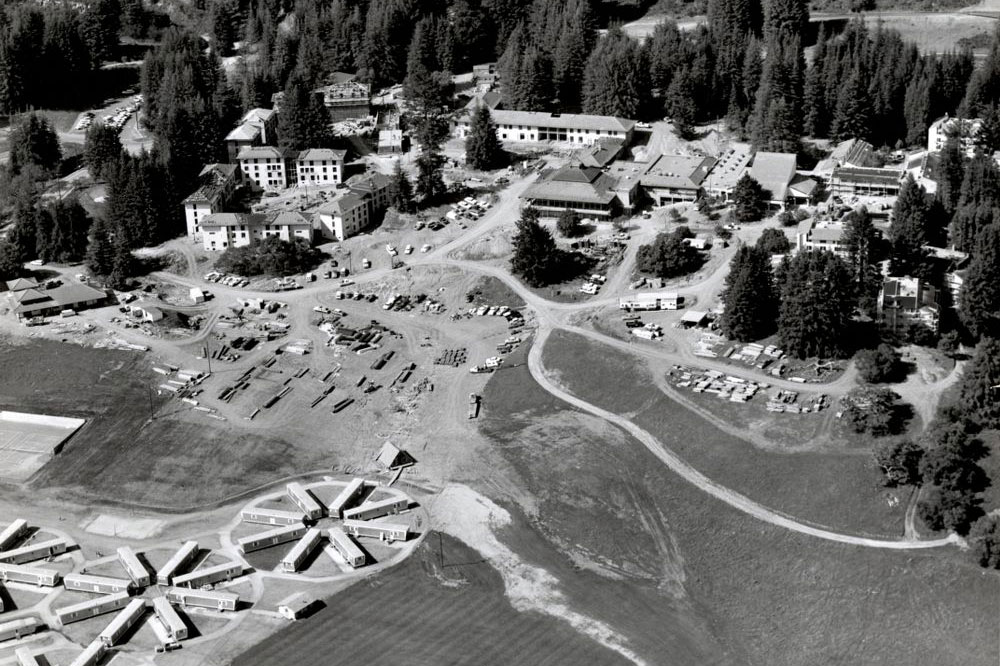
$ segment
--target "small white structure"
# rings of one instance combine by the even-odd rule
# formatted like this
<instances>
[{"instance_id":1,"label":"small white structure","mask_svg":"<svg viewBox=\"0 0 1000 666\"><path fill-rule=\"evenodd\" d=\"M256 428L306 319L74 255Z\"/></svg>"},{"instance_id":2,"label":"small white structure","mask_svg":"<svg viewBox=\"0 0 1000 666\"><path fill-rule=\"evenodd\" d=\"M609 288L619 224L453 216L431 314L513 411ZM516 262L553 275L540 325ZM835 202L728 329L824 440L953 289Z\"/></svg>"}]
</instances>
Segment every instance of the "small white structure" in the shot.
<instances>
[{"instance_id":1,"label":"small white structure","mask_svg":"<svg viewBox=\"0 0 1000 666\"><path fill-rule=\"evenodd\" d=\"M345 519L358 520L369 520L389 515L394 515L399 513L408 509L409 505L408 499L404 497L393 497L374 502L368 502L352 509L345 510L343 515Z\"/></svg>"},{"instance_id":2,"label":"small white structure","mask_svg":"<svg viewBox=\"0 0 1000 666\"><path fill-rule=\"evenodd\" d=\"M131 598L127 592L122 592L93 599L57 609L54 612L61 625L65 626L69 624L116 611L127 606Z\"/></svg>"},{"instance_id":3,"label":"small white structure","mask_svg":"<svg viewBox=\"0 0 1000 666\"><path fill-rule=\"evenodd\" d=\"M189 295L192 301L196 304L204 303L206 299L204 291L200 288L196 287L190 289Z\"/></svg>"},{"instance_id":4,"label":"small white structure","mask_svg":"<svg viewBox=\"0 0 1000 666\"><path fill-rule=\"evenodd\" d=\"M0 581L5 582L18 582L50 587L57 585L61 577L59 571L31 566L26 566L14 564L0 563Z\"/></svg>"},{"instance_id":5,"label":"small white structure","mask_svg":"<svg viewBox=\"0 0 1000 666\"><path fill-rule=\"evenodd\" d=\"M281 567L283 571L291 573L297 572L303 563L318 545L322 534L319 529L313 528L307 532L303 538L299 540L288 554L281 560Z\"/></svg>"},{"instance_id":6,"label":"small white structure","mask_svg":"<svg viewBox=\"0 0 1000 666\"><path fill-rule=\"evenodd\" d=\"M316 599L305 593L298 593L285 602L278 605L278 613L283 617L291 621L295 621L307 615L309 611L316 603Z\"/></svg>"},{"instance_id":7,"label":"small white structure","mask_svg":"<svg viewBox=\"0 0 1000 666\"><path fill-rule=\"evenodd\" d=\"M186 639L189 635L188 627L166 597L156 597L152 599L152 607L157 617L166 629L170 637L177 641Z\"/></svg>"},{"instance_id":8,"label":"small white structure","mask_svg":"<svg viewBox=\"0 0 1000 666\"><path fill-rule=\"evenodd\" d=\"M243 574L243 564L236 562L230 562L197 570L185 575L175 577L172 582L177 587L183 587L198 588L224 581L228 581Z\"/></svg>"},{"instance_id":9,"label":"small white structure","mask_svg":"<svg viewBox=\"0 0 1000 666\"><path fill-rule=\"evenodd\" d=\"M329 516L342 519L344 510L350 507L353 502L365 492L365 482L363 478L357 477L352 480L338 495L329 506Z\"/></svg>"},{"instance_id":10,"label":"small white structure","mask_svg":"<svg viewBox=\"0 0 1000 666\"><path fill-rule=\"evenodd\" d=\"M174 576L197 556L199 548L197 541L186 541L180 548L157 573L156 579L158 585L170 585Z\"/></svg>"},{"instance_id":11,"label":"small white structure","mask_svg":"<svg viewBox=\"0 0 1000 666\"><path fill-rule=\"evenodd\" d=\"M250 523L272 525L290 525L301 524L306 517L300 512L258 507L251 507L241 511L241 517L244 522Z\"/></svg>"},{"instance_id":12,"label":"small white structure","mask_svg":"<svg viewBox=\"0 0 1000 666\"><path fill-rule=\"evenodd\" d=\"M148 587L152 582L152 577L133 549L128 546L122 546L117 549L118 558L123 567L136 586L141 587Z\"/></svg>"},{"instance_id":13,"label":"small white structure","mask_svg":"<svg viewBox=\"0 0 1000 666\"><path fill-rule=\"evenodd\" d=\"M239 595L233 593L207 590L198 590L176 587L170 587L164 593L169 602L187 606L208 608L218 610L226 610L235 611L239 600Z\"/></svg>"},{"instance_id":14,"label":"small white structure","mask_svg":"<svg viewBox=\"0 0 1000 666\"><path fill-rule=\"evenodd\" d=\"M108 648L113 647L144 615L146 608L145 599L137 598L131 600L123 610L118 613L104 630L99 634L98 639Z\"/></svg>"},{"instance_id":15,"label":"small white structure","mask_svg":"<svg viewBox=\"0 0 1000 666\"><path fill-rule=\"evenodd\" d=\"M677 310L679 307L679 296L677 292L637 292L637 293L624 296L619 299L619 308L625 310Z\"/></svg>"},{"instance_id":16,"label":"small white structure","mask_svg":"<svg viewBox=\"0 0 1000 666\"><path fill-rule=\"evenodd\" d=\"M237 546L243 554L267 548L301 538L306 533L307 529L301 522L293 525L284 526L238 539Z\"/></svg>"},{"instance_id":17,"label":"small white structure","mask_svg":"<svg viewBox=\"0 0 1000 666\"><path fill-rule=\"evenodd\" d=\"M15 650L15 655L17 659L18 666L41 666L41 662L37 658L36 654L26 647L20 647Z\"/></svg>"},{"instance_id":18,"label":"small white structure","mask_svg":"<svg viewBox=\"0 0 1000 666\"><path fill-rule=\"evenodd\" d=\"M79 573L68 573L63 578L64 588L68 590L88 592L107 595L109 594L130 593L134 583L130 580Z\"/></svg>"},{"instance_id":19,"label":"small white structure","mask_svg":"<svg viewBox=\"0 0 1000 666\"><path fill-rule=\"evenodd\" d=\"M293 482L286 485L286 492L289 499L309 518L313 520L317 520L325 515L326 510L304 486L298 482Z\"/></svg>"},{"instance_id":20,"label":"small white structure","mask_svg":"<svg viewBox=\"0 0 1000 666\"><path fill-rule=\"evenodd\" d=\"M329 540L334 548L352 568L357 568L363 566L366 560L365 554L349 535L340 527L335 527L328 530Z\"/></svg>"},{"instance_id":21,"label":"small white structure","mask_svg":"<svg viewBox=\"0 0 1000 666\"><path fill-rule=\"evenodd\" d=\"M406 541L409 535L409 525L395 524L358 520L345 519L343 522L343 529L349 534L355 536L377 538L388 542L397 541Z\"/></svg>"}]
</instances>

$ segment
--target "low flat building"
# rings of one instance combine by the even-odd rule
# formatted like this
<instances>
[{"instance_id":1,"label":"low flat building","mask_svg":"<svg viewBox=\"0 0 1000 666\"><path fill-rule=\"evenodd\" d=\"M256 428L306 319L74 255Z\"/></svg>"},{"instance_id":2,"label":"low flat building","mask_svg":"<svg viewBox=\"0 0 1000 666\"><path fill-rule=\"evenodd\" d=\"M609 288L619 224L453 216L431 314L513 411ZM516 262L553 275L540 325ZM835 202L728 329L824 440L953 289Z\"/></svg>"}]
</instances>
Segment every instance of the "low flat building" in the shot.
<instances>
[{"instance_id":1,"label":"low flat building","mask_svg":"<svg viewBox=\"0 0 1000 666\"><path fill-rule=\"evenodd\" d=\"M279 190L291 186L295 181L295 162L296 152L272 146L243 147L238 154L238 161L245 177L254 183L260 190Z\"/></svg>"},{"instance_id":2,"label":"low flat building","mask_svg":"<svg viewBox=\"0 0 1000 666\"><path fill-rule=\"evenodd\" d=\"M866 168L875 165L875 152L872 144L860 139L848 139L836 145L829 156L819 162L813 170L813 173L828 177L836 167L847 167Z\"/></svg>"},{"instance_id":3,"label":"low flat building","mask_svg":"<svg viewBox=\"0 0 1000 666\"><path fill-rule=\"evenodd\" d=\"M831 193L840 196L897 196L901 186L902 171L895 169L842 167L834 170L831 177Z\"/></svg>"},{"instance_id":4,"label":"low flat building","mask_svg":"<svg viewBox=\"0 0 1000 666\"><path fill-rule=\"evenodd\" d=\"M616 117L581 114L563 114L542 112L496 109L492 113L500 141L518 144L556 142L584 145L591 144L603 138L620 138L627 144L631 142L635 126L635 121ZM471 115L467 114L455 122L455 132L458 137L465 138L471 132Z\"/></svg>"},{"instance_id":5,"label":"low flat building","mask_svg":"<svg viewBox=\"0 0 1000 666\"><path fill-rule=\"evenodd\" d=\"M336 185L343 181L346 151L342 150L322 149L310 149L299 152L296 163L297 183L299 187L322 185Z\"/></svg>"},{"instance_id":6,"label":"low flat building","mask_svg":"<svg viewBox=\"0 0 1000 666\"><path fill-rule=\"evenodd\" d=\"M400 154L405 152L404 144L405 140L402 130L396 129L387 129L378 131L377 144L377 152L379 155Z\"/></svg>"},{"instance_id":7,"label":"low flat building","mask_svg":"<svg viewBox=\"0 0 1000 666\"><path fill-rule=\"evenodd\" d=\"M621 157L625 147L625 142L621 139L609 139L599 140L576 153L575 158L581 165L591 167L603 168L608 166Z\"/></svg>"},{"instance_id":8,"label":"low flat building","mask_svg":"<svg viewBox=\"0 0 1000 666\"><path fill-rule=\"evenodd\" d=\"M735 142L719 156L708 173L703 185L706 192L711 196L720 198L724 201L728 201L736 184L749 167L754 155L752 147L749 143Z\"/></svg>"},{"instance_id":9,"label":"low flat building","mask_svg":"<svg viewBox=\"0 0 1000 666\"><path fill-rule=\"evenodd\" d=\"M607 218L616 216L622 208L614 190L616 184L615 179L596 168L579 165L567 165L538 180L520 195L523 204L533 206L544 214L554 216L567 209L573 210L585 216Z\"/></svg>"},{"instance_id":10,"label":"low flat building","mask_svg":"<svg viewBox=\"0 0 1000 666\"><path fill-rule=\"evenodd\" d=\"M878 298L877 309L878 322L885 328L901 335L912 325L923 326L936 333L938 329L940 312L938 292L935 288L919 278L907 277L885 279Z\"/></svg>"},{"instance_id":11,"label":"low flat building","mask_svg":"<svg viewBox=\"0 0 1000 666\"><path fill-rule=\"evenodd\" d=\"M646 194L655 204L660 206L679 202L692 202L699 198L702 191L702 184L715 162L714 158L707 157L680 155L660 155L649 167L639 180Z\"/></svg>"},{"instance_id":12,"label":"low flat building","mask_svg":"<svg viewBox=\"0 0 1000 666\"><path fill-rule=\"evenodd\" d=\"M68 283L42 291L32 289L12 292L10 296L12 309L18 320L58 315L67 310L77 311L109 304L111 300L107 293L83 284Z\"/></svg>"},{"instance_id":13,"label":"low flat building","mask_svg":"<svg viewBox=\"0 0 1000 666\"><path fill-rule=\"evenodd\" d=\"M236 164L209 164L204 167L199 175L197 189L183 201L188 239L198 241L201 237L200 222L208 215L221 212L230 204L242 179L242 172Z\"/></svg>"},{"instance_id":14,"label":"low flat building","mask_svg":"<svg viewBox=\"0 0 1000 666\"><path fill-rule=\"evenodd\" d=\"M292 211L283 211L272 215L237 213L220 213L209 216L202 222L203 234L203 246L205 250L212 251L224 250L233 247L243 247L256 241L274 237L287 241L300 239L312 242L312 223L302 214Z\"/></svg>"}]
</instances>

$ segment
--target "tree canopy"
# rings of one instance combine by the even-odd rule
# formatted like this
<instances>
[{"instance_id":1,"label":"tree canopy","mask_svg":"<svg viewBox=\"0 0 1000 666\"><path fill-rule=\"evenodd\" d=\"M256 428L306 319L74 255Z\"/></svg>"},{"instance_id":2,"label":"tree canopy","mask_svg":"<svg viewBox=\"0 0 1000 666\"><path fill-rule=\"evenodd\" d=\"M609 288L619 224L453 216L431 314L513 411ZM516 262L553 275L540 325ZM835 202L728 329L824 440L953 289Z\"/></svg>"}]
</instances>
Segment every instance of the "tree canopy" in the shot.
<instances>
[{"instance_id":1,"label":"tree canopy","mask_svg":"<svg viewBox=\"0 0 1000 666\"><path fill-rule=\"evenodd\" d=\"M737 182L733 191L734 212L737 220L744 222L756 221L762 219L766 214L770 194L747 172Z\"/></svg>"},{"instance_id":2,"label":"tree canopy","mask_svg":"<svg viewBox=\"0 0 1000 666\"><path fill-rule=\"evenodd\" d=\"M765 337L774 331L778 309L778 302L770 262L770 254L758 247L740 247L731 261L722 296L724 309L719 321L721 330L728 338L741 341L753 341Z\"/></svg>"},{"instance_id":3,"label":"tree canopy","mask_svg":"<svg viewBox=\"0 0 1000 666\"><path fill-rule=\"evenodd\" d=\"M551 233L539 223L538 214L535 209L529 207L522 210L520 218L517 223L517 230L512 240L513 250L510 269L532 287L541 287L557 279L556 270L558 262L558 251Z\"/></svg>"},{"instance_id":4,"label":"tree canopy","mask_svg":"<svg viewBox=\"0 0 1000 666\"><path fill-rule=\"evenodd\" d=\"M488 107L482 104L474 112L470 129L470 133L465 142L466 163L473 169L488 170L499 166L502 162L504 155L502 145L498 137L495 125Z\"/></svg>"},{"instance_id":5,"label":"tree canopy","mask_svg":"<svg viewBox=\"0 0 1000 666\"><path fill-rule=\"evenodd\" d=\"M855 305L853 277L847 264L834 253L823 251L804 251L784 263L781 270L780 303L778 322L778 333L780 344L790 355L800 358L815 356L824 357L843 357L849 350L849 333Z\"/></svg>"},{"instance_id":6,"label":"tree canopy","mask_svg":"<svg viewBox=\"0 0 1000 666\"><path fill-rule=\"evenodd\" d=\"M693 235L686 226L681 226L672 232L658 234L652 243L640 246L637 253L636 264L638 269L643 272L652 274L662 278L669 278L687 274L697 270L702 264L704 260L698 250L685 241Z\"/></svg>"}]
</instances>

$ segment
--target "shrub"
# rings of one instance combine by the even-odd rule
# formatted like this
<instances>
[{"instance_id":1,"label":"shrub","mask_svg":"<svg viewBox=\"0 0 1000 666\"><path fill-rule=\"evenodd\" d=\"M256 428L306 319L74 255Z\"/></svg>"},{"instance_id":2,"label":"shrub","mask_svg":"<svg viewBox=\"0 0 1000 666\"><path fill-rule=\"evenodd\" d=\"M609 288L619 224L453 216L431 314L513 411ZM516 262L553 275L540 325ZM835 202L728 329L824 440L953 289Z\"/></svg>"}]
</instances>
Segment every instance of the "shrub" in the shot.
<instances>
[{"instance_id":1,"label":"shrub","mask_svg":"<svg viewBox=\"0 0 1000 666\"><path fill-rule=\"evenodd\" d=\"M285 241L274 237L270 237L246 246L229 248L222 254L217 263L217 268L221 271L247 277L263 275L286 276L310 270L320 262L322 257L321 253L304 240Z\"/></svg>"},{"instance_id":2,"label":"shrub","mask_svg":"<svg viewBox=\"0 0 1000 666\"><path fill-rule=\"evenodd\" d=\"M861 379L868 383L879 383L893 381L897 379L901 369L900 356L897 351L883 342L875 349L862 349L855 354L854 359Z\"/></svg>"}]
</instances>

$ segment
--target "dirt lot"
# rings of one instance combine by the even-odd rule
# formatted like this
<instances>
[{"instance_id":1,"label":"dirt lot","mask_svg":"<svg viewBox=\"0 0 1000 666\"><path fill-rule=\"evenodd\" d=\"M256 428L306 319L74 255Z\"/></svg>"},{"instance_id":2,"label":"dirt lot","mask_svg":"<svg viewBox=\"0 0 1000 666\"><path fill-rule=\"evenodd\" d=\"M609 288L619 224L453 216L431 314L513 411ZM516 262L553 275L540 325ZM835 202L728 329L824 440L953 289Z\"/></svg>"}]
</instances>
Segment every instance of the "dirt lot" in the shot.
<instances>
[{"instance_id":1,"label":"dirt lot","mask_svg":"<svg viewBox=\"0 0 1000 666\"><path fill-rule=\"evenodd\" d=\"M496 376L484 395L495 407L484 428L505 460L515 467L521 483L539 499L528 530L502 535L506 543L529 560L553 561L552 547L570 555L582 572L558 577L563 591L580 611L607 622L649 663L659 663L663 654L674 654L680 663L798 664L809 663L922 664L992 664L999 648L991 609L1000 587L996 577L982 572L956 549L916 553L889 553L827 543L770 527L719 505L657 464L640 445L602 423L563 409L533 383L521 367ZM709 429L676 406L651 395L646 386L603 380L594 372L588 384L602 386L603 399L584 389L565 368L561 379L588 398L618 411L639 411L635 421L663 438L706 473L729 484L757 476L763 480L742 490L755 497L774 485L791 503L779 507L800 518L831 519L854 510L858 470L835 457L762 455L714 433L715 456L699 455ZM582 349L554 336L546 366L554 369L565 356L582 357ZM615 613L614 590L629 590L628 613ZM632 368L616 355L603 354L603 365ZM585 578L592 570L602 572L603 586ZM864 525L854 514L841 519ZM635 405L635 395L647 396Z\"/></svg>"},{"instance_id":2,"label":"dirt lot","mask_svg":"<svg viewBox=\"0 0 1000 666\"><path fill-rule=\"evenodd\" d=\"M562 623L537 614L516 612L504 596L501 577L479 558L476 552L448 537L432 536L403 564L369 582L357 584L327 601L327 607L308 619L290 626L234 660L235 666L271 665L277 663L295 663L301 666L329 664L332 654L338 663L363 663L377 665L437 666L448 663L495 665L517 664L562 665L627 663Z\"/></svg>"}]
</instances>

